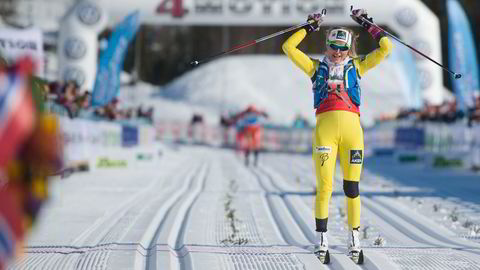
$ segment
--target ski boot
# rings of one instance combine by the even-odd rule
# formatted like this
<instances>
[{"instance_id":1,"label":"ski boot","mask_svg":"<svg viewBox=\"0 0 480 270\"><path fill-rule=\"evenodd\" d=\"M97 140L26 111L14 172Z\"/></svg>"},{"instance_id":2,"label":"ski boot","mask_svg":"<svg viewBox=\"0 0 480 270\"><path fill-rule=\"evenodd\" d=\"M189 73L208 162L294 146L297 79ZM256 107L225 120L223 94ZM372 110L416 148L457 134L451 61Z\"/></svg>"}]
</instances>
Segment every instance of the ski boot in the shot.
<instances>
[{"instance_id":1,"label":"ski boot","mask_svg":"<svg viewBox=\"0 0 480 270\"><path fill-rule=\"evenodd\" d=\"M357 229L349 230L348 237L348 256L357 264L363 264L364 260L363 252L360 246L360 240L358 227Z\"/></svg>"},{"instance_id":2,"label":"ski boot","mask_svg":"<svg viewBox=\"0 0 480 270\"><path fill-rule=\"evenodd\" d=\"M323 265L324 264L329 264L330 262L330 258L328 248L328 241L327 239L326 232L316 232L316 236L317 244L316 244L314 249L314 253Z\"/></svg>"}]
</instances>

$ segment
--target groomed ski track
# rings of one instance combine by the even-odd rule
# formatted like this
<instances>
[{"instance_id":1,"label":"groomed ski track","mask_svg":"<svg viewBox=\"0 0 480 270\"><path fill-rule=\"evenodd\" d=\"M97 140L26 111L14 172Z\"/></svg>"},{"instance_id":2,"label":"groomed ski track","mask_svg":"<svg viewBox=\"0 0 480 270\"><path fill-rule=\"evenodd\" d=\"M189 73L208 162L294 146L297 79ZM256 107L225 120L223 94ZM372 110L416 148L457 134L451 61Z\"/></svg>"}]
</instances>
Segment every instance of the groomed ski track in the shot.
<instances>
[{"instance_id":1,"label":"groomed ski track","mask_svg":"<svg viewBox=\"0 0 480 270\"><path fill-rule=\"evenodd\" d=\"M228 150L189 146L180 146L166 150L164 154L150 162L136 162L125 168L96 170L89 173L77 174L53 183L51 203L45 207L42 218L28 240L23 258L10 265L8 269L147 269L151 270L228 269L480 269L480 242L463 239L427 217L423 216L395 198L399 193L415 196L427 196L431 190L394 185L389 177L370 172L367 164L361 184L363 242L366 263L360 266L355 264L346 256L344 195L342 189L342 176L338 166L330 207L329 228L329 241L331 253L331 264L323 265L312 255L314 235L313 202L314 198L313 165L309 156L280 154L261 154L259 167L246 167L242 156ZM134 155L126 150L125 155Z\"/></svg>"}]
</instances>

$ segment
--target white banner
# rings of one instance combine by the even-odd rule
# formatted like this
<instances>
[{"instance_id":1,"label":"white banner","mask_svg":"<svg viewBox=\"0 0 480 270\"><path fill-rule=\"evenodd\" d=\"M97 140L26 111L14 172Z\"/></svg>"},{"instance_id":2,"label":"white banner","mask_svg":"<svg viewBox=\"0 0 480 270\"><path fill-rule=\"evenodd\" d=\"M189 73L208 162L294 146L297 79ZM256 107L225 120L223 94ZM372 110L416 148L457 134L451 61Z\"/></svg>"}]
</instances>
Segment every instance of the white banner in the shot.
<instances>
[{"instance_id":1,"label":"white banner","mask_svg":"<svg viewBox=\"0 0 480 270\"><path fill-rule=\"evenodd\" d=\"M120 148L121 144L122 130L121 125L116 123L100 122L82 119L71 119L67 117L59 117L64 143L64 157L66 164L73 164L79 162L87 162L85 161L95 162L98 155L115 148Z\"/></svg>"},{"instance_id":2,"label":"white banner","mask_svg":"<svg viewBox=\"0 0 480 270\"><path fill-rule=\"evenodd\" d=\"M29 56L36 64L35 74L42 77L44 74L44 67L45 63L44 56L42 32L37 29L31 29L23 30L4 28L0 28L0 55L6 59L8 63L14 63L18 58Z\"/></svg>"}]
</instances>

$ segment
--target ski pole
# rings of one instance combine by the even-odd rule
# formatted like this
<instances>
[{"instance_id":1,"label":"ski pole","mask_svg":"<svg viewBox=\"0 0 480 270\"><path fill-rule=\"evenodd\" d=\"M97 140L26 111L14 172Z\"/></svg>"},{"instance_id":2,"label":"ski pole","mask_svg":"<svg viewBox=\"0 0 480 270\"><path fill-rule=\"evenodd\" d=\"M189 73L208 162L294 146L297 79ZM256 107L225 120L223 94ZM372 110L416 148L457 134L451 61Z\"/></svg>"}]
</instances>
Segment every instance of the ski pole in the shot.
<instances>
[{"instance_id":1,"label":"ski pole","mask_svg":"<svg viewBox=\"0 0 480 270\"><path fill-rule=\"evenodd\" d=\"M392 34L377 25L376 24L369 21L365 18L361 16L357 16L357 18L358 18L364 22L371 24L383 31L383 32L402 44L434 63L439 66L446 71L453 75L455 79L459 79L463 76L459 73L456 73L452 71L444 66L418 50L411 46L405 43L401 40ZM353 6L351 6L351 10L353 10ZM353 14L350 16L354 16Z\"/></svg>"},{"instance_id":2,"label":"ski pole","mask_svg":"<svg viewBox=\"0 0 480 270\"><path fill-rule=\"evenodd\" d=\"M213 55L201 60L197 61L193 61L189 64L196 66L200 64L211 60L230 53L243 49L275 37L308 25L314 23L315 21L312 22L307 22L293 26L287 29L282 30L277 32L245 43L240 45L238 45L230 49ZM326 9L323 9L321 13L323 16L326 15Z\"/></svg>"}]
</instances>

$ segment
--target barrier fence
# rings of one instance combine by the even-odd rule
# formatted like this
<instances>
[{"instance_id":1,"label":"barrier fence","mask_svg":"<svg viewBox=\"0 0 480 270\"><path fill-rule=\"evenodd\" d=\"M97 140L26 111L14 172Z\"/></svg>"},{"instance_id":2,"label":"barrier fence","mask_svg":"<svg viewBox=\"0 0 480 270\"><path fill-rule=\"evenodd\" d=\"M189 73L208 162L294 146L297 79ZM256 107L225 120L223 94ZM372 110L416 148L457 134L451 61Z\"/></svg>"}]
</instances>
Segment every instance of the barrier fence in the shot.
<instances>
[{"instance_id":1,"label":"barrier fence","mask_svg":"<svg viewBox=\"0 0 480 270\"><path fill-rule=\"evenodd\" d=\"M209 146L236 148L236 128L210 125L201 123L192 125L174 121L160 121L152 125L137 125L79 119L71 119L67 117L59 116L65 140L65 159L69 162L74 162L80 160L88 160L115 147L128 147L151 144L156 140L177 143L211 145ZM389 154L406 152L427 153L461 158L467 165L480 166L480 125L469 127L462 123L447 124L439 123L416 123L399 121L379 124L373 128L365 129L365 154ZM262 148L267 151L272 151L302 153L311 153L312 135L312 128L283 128L266 126L264 130Z\"/></svg>"},{"instance_id":2,"label":"barrier fence","mask_svg":"<svg viewBox=\"0 0 480 270\"><path fill-rule=\"evenodd\" d=\"M392 122L388 123L384 123L373 128L365 131L365 140L366 148L372 149L374 153L384 153L389 152L390 154L394 152L405 153L405 152L428 153L439 156L461 159L466 166L480 166L480 125L468 126L464 123L455 123L451 124L441 123L431 123Z\"/></svg>"},{"instance_id":3,"label":"barrier fence","mask_svg":"<svg viewBox=\"0 0 480 270\"><path fill-rule=\"evenodd\" d=\"M98 157L123 147L129 147L147 145L152 144L155 139L155 132L153 126L143 125L138 126L101 121L95 121L77 118L73 119L62 116L58 116L62 132L64 143L64 159L66 164L74 164L80 162L95 162Z\"/></svg>"},{"instance_id":4,"label":"barrier fence","mask_svg":"<svg viewBox=\"0 0 480 270\"><path fill-rule=\"evenodd\" d=\"M191 125L187 123L181 123L173 121L160 121L155 123L156 139L164 141L168 141L177 143L196 144L202 144L220 147L227 147L236 148L236 130L232 127L225 127L202 124ZM267 127L264 128L262 140L262 148L267 151L298 152L307 152L311 151L312 133L312 128L299 129Z\"/></svg>"}]
</instances>

